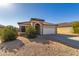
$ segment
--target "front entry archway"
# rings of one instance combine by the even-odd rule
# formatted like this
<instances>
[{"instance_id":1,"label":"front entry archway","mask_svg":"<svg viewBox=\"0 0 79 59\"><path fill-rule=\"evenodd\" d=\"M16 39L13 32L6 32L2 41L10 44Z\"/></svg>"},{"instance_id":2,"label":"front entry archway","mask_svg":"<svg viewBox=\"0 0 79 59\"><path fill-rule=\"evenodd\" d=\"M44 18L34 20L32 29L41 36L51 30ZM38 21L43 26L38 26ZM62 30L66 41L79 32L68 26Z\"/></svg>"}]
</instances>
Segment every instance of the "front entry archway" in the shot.
<instances>
[{"instance_id":1,"label":"front entry archway","mask_svg":"<svg viewBox=\"0 0 79 59\"><path fill-rule=\"evenodd\" d=\"M37 24L35 24L35 28L37 32L38 35L40 35L40 26L37 22Z\"/></svg>"}]
</instances>

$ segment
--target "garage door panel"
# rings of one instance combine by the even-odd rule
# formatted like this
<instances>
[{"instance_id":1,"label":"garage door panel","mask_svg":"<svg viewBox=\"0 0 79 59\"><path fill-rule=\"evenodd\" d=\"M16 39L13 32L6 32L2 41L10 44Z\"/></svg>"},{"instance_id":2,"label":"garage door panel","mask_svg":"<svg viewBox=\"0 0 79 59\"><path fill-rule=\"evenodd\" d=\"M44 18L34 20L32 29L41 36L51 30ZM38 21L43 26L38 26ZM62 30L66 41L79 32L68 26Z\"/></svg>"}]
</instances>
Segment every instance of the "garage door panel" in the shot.
<instances>
[{"instance_id":1,"label":"garage door panel","mask_svg":"<svg viewBox=\"0 0 79 59\"><path fill-rule=\"evenodd\" d=\"M55 28L43 28L43 34L55 34Z\"/></svg>"}]
</instances>

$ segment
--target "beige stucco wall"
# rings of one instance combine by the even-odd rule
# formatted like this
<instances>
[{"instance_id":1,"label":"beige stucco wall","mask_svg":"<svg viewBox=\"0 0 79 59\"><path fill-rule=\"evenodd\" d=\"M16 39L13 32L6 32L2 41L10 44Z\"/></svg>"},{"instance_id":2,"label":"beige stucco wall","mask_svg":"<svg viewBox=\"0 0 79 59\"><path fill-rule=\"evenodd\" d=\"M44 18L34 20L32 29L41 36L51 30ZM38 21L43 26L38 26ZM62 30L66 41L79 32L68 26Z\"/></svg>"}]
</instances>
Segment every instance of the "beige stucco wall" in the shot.
<instances>
[{"instance_id":1,"label":"beige stucco wall","mask_svg":"<svg viewBox=\"0 0 79 59\"><path fill-rule=\"evenodd\" d=\"M30 25L35 27L36 24L39 24L40 26L40 34L56 34L56 26L54 25L50 25L46 24L48 25L43 25L43 22L37 21L32 21L29 25L25 23L21 24L19 24L20 32L21 33L25 34L23 33L25 32L21 32L21 26L25 26L25 27Z\"/></svg>"},{"instance_id":2,"label":"beige stucco wall","mask_svg":"<svg viewBox=\"0 0 79 59\"><path fill-rule=\"evenodd\" d=\"M60 34L73 34L73 28L71 27L60 27L58 28L57 29L57 33Z\"/></svg>"}]
</instances>

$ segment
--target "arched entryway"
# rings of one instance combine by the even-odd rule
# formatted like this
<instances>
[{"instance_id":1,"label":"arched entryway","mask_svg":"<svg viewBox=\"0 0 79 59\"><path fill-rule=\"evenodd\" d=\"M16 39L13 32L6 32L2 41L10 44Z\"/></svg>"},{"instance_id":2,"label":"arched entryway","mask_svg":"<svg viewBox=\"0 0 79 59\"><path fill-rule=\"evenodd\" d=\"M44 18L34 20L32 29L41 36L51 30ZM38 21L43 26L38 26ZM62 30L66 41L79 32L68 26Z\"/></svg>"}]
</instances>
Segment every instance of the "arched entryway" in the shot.
<instances>
[{"instance_id":1,"label":"arched entryway","mask_svg":"<svg viewBox=\"0 0 79 59\"><path fill-rule=\"evenodd\" d=\"M36 23L38 24L35 24L35 28L36 30L38 35L40 35L40 24Z\"/></svg>"}]
</instances>

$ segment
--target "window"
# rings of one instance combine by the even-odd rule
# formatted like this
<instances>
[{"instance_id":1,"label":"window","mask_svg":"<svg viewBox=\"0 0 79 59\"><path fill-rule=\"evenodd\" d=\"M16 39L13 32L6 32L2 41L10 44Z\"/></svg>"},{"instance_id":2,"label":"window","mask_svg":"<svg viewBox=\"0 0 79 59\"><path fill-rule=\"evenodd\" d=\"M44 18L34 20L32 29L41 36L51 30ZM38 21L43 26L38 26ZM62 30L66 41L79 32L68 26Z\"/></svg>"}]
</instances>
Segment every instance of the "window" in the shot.
<instances>
[{"instance_id":1,"label":"window","mask_svg":"<svg viewBox=\"0 0 79 59\"><path fill-rule=\"evenodd\" d=\"M20 29L21 27L21 32L25 32L25 26L21 26Z\"/></svg>"}]
</instances>

